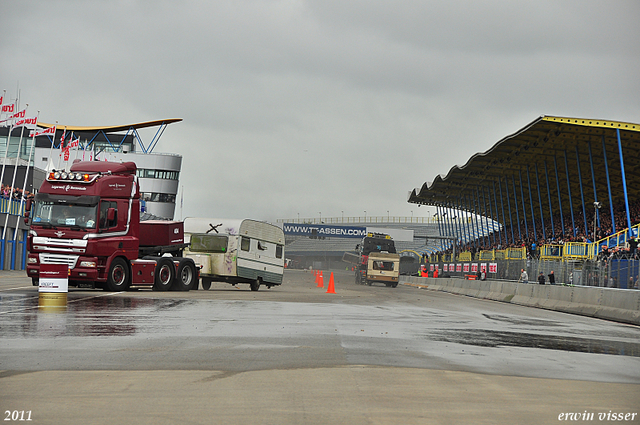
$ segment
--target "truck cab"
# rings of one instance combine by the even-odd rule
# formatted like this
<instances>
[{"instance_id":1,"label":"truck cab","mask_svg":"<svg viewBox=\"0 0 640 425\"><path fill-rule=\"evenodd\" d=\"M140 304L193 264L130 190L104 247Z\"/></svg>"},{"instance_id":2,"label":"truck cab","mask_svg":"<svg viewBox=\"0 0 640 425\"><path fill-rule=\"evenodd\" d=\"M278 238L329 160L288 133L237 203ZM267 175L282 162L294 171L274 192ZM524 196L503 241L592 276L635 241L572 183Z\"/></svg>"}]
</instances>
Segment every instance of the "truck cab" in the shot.
<instances>
[{"instance_id":1,"label":"truck cab","mask_svg":"<svg viewBox=\"0 0 640 425\"><path fill-rule=\"evenodd\" d=\"M394 240L387 234L369 232L362 241L356 248L359 252L359 263L355 273L355 280L357 284L364 284L371 285L376 282L384 283L387 286L396 287L399 279L399 265L400 257L396 252Z\"/></svg>"},{"instance_id":2,"label":"truck cab","mask_svg":"<svg viewBox=\"0 0 640 425\"><path fill-rule=\"evenodd\" d=\"M71 166L70 171L52 171L47 176L34 200L27 204L25 221L31 222L27 243L27 275L32 278L33 284L38 285L41 264L66 264L69 268L69 286L100 287L107 290L125 290L134 285L158 287L158 272L164 271L164 288L172 285L176 275L171 259L160 261L159 257L166 253L177 256L185 246L182 231L182 223L163 222L161 232L144 230L151 225L140 221L140 195L135 162L117 163L93 161L77 161ZM148 235L168 235L160 241L150 240ZM196 279L195 264L187 271ZM159 262L163 262L164 268L157 270Z\"/></svg>"}]
</instances>

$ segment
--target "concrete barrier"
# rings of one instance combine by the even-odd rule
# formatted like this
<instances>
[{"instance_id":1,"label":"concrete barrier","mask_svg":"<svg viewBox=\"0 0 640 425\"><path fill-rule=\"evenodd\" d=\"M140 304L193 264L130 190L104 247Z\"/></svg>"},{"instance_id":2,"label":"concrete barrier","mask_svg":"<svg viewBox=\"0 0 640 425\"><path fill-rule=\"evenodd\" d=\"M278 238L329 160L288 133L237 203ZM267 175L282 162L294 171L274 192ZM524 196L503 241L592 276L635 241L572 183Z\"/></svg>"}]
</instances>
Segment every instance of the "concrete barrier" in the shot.
<instances>
[{"instance_id":1,"label":"concrete barrier","mask_svg":"<svg viewBox=\"0 0 640 425\"><path fill-rule=\"evenodd\" d=\"M498 301L563 312L640 325L640 291L636 290L575 286L527 284L502 281L487 281L465 280L457 278L429 278L401 276L400 283L426 289Z\"/></svg>"}]
</instances>

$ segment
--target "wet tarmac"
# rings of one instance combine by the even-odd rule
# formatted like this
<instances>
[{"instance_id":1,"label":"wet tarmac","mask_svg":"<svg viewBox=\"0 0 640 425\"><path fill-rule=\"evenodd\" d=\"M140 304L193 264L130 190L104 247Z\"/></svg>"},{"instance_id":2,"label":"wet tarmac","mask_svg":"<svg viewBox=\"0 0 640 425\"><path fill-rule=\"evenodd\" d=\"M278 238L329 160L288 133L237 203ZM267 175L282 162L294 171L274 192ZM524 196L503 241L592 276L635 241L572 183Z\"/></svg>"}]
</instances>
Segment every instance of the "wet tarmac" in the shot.
<instances>
[{"instance_id":1,"label":"wet tarmac","mask_svg":"<svg viewBox=\"0 0 640 425\"><path fill-rule=\"evenodd\" d=\"M171 292L135 291L120 293L70 289L64 307L41 301L36 288L21 273L0 273L0 406L3 411L30 413L34 424L154 424L187 423L200 424L275 423L282 424L371 423L426 424L462 423L513 424L556 423L563 412L610 412L637 413L640 393L639 327L602 320L402 286L395 288L354 285L352 274L336 272L336 295L317 287L309 273L287 271L283 286L257 292L216 283L209 291Z\"/></svg>"},{"instance_id":2,"label":"wet tarmac","mask_svg":"<svg viewBox=\"0 0 640 425\"><path fill-rule=\"evenodd\" d=\"M70 290L66 308L44 308L39 305L37 289L26 287L7 288L0 292L0 368L6 370L110 369L125 366L129 369L210 369L234 371L363 364L370 365L414 367L548 378L575 378L609 382L640 383L640 331L637 327L589 318L408 288L364 287L350 283L350 275L343 276L336 296L315 288L309 275L291 273L286 285L258 293L221 286L216 290L160 293L149 291L110 293L94 290Z\"/></svg>"}]
</instances>

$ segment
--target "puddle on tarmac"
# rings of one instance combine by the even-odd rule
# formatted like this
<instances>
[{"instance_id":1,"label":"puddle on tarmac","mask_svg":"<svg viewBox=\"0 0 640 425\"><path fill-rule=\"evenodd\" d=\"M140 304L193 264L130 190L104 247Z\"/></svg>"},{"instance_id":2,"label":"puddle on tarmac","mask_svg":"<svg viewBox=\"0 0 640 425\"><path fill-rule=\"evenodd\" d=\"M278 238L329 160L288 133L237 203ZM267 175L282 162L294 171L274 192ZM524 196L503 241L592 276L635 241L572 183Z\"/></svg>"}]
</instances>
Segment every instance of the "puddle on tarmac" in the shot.
<instances>
[{"instance_id":1,"label":"puddle on tarmac","mask_svg":"<svg viewBox=\"0 0 640 425\"><path fill-rule=\"evenodd\" d=\"M483 313L483 316L491 320L497 321L504 322L517 325L534 326L538 326L557 327L563 326L564 325L560 322L542 319L537 319L520 317L514 316L496 315L492 315Z\"/></svg>"},{"instance_id":2,"label":"puddle on tarmac","mask_svg":"<svg viewBox=\"0 0 640 425\"><path fill-rule=\"evenodd\" d=\"M40 305L38 296L27 296L5 295L0 296L0 338L27 338L69 336L121 336L132 335L141 331L159 327L157 313L180 307L193 302L188 300L157 299L118 297L103 295L90 295L86 292L69 292L66 307L44 307Z\"/></svg>"},{"instance_id":3,"label":"puddle on tarmac","mask_svg":"<svg viewBox=\"0 0 640 425\"><path fill-rule=\"evenodd\" d=\"M431 340L486 347L502 347L507 346L511 347L534 348L578 352L604 354L640 357L640 343L561 336L486 330L481 328L471 330L443 330L434 332L426 335Z\"/></svg>"}]
</instances>

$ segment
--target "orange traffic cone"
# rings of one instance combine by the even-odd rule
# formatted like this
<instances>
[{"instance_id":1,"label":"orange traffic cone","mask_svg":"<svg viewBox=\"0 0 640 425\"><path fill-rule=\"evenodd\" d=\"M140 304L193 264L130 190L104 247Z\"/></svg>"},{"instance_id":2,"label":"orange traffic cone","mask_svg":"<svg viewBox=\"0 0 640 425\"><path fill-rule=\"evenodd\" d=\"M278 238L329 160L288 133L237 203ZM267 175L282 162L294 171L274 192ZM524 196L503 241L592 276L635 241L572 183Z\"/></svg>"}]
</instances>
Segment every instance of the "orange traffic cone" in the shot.
<instances>
[{"instance_id":1,"label":"orange traffic cone","mask_svg":"<svg viewBox=\"0 0 640 425\"><path fill-rule=\"evenodd\" d=\"M324 287L323 279L323 275L321 270L320 272L319 270L317 282L317 287Z\"/></svg>"},{"instance_id":2,"label":"orange traffic cone","mask_svg":"<svg viewBox=\"0 0 640 425\"><path fill-rule=\"evenodd\" d=\"M328 286L327 293L330 293L335 294L334 279L333 272L331 272L330 276L330 280Z\"/></svg>"}]
</instances>

